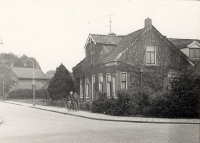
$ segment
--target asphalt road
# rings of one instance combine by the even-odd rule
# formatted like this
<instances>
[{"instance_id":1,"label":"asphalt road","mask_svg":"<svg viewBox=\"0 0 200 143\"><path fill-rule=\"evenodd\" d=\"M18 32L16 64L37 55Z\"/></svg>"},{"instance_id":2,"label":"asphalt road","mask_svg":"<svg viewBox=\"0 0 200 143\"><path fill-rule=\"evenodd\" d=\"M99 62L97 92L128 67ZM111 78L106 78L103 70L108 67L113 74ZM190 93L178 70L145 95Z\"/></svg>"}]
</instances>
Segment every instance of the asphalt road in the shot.
<instances>
[{"instance_id":1,"label":"asphalt road","mask_svg":"<svg viewBox=\"0 0 200 143\"><path fill-rule=\"evenodd\" d=\"M4 123L0 125L0 143L66 143L64 142L70 143L115 143L119 142L126 143L130 142L133 143L200 143L200 126L195 124L166 124L144 123L135 123L103 121L94 120L77 117L35 109L29 107L21 106L0 102L0 118L3 118Z\"/></svg>"}]
</instances>

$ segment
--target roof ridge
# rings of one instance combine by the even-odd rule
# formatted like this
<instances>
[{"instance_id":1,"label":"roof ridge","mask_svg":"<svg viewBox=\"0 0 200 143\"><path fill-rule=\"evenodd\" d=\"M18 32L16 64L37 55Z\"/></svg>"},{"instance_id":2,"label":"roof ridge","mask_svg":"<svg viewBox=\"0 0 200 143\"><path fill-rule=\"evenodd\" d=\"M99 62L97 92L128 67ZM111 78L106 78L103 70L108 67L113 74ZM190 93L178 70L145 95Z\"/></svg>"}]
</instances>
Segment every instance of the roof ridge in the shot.
<instances>
[{"instance_id":1,"label":"roof ridge","mask_svg":"<svg viewBox=\"0 0 200 143\"><path fill-rule=\"evenodd\" d=\"M127 35L111 35L99 34L91 34L89 35L102 36L112 36L115 37L113 36L119 37L123 37Z\"/></svg>"},{"instance_id":2,"label":"roof ridge","mask_svg":"<svg viewBox=\"0 0 200 143\"><path fill-rule=\"evenodd\" d=\"M168 38L166 39L171 39L184 40L200 40L200 39L189 39L177 38Z\"/></svg>"}]
</instances>

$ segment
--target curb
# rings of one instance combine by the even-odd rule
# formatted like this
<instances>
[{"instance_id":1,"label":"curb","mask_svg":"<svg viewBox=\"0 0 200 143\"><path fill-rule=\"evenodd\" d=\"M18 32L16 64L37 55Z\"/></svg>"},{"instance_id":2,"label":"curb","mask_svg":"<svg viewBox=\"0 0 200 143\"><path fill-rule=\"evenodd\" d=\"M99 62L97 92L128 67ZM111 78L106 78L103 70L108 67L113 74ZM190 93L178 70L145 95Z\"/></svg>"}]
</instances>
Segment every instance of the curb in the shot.
<instances>
[{"instance_id":1,"label":"curb","mask_svg":"<svg viewBox=\"0 0 200 143\"><path fill-rule=\"evenodd\" d=\"M108 121L117 122L122 122L137 123L145 123L160 124L200 124L200 123L183 122L165 122L159 121L161 122L155 121L139 121L123 120L119 120L100 118L90 117L81 115L77 115L63 112L53 110L40 108L39 107L27 106L25 107L33 108L41 110L48 111L56 113L58 113L66 115L70 115L72 116L84 118L94 120ZM15 103L5 102L3 103L15 104L13 105L25 106L20 104ZM0 123L1 125L1 121L0 119Z\"/></svg>"},{"instance_id":2,"label":"curb","mask_svg":"<svg viewBox=\"0 0 200 143\"><path fill-rule=\"evenodd\" d=\"M106 119L98 118L90 117L79 115L78 115L67 113L62 112L58 111L51 110L39 108L38 107L34 107L28 106L31 108L33 108L41 110L48 111L52 112L57 113L68 115L75 116L75 117L79 117L93 120L109 121L116 122L122 122L137 123L145 123L160 124L200 124L200 123L196 123L184 122L159 122L143 121L138 121L124 120L120 120Z\"/></svg>"},{"instance_id":3,"label":"curb","mask_svg":"<svg viewBox=\"0 0 200 143\"><path fill-rule=\"evenodd\" d=\"M3 103L7 103L16 105L23 106L23 105L15 103L5 102Z\"/></svg>"}]
</instances>

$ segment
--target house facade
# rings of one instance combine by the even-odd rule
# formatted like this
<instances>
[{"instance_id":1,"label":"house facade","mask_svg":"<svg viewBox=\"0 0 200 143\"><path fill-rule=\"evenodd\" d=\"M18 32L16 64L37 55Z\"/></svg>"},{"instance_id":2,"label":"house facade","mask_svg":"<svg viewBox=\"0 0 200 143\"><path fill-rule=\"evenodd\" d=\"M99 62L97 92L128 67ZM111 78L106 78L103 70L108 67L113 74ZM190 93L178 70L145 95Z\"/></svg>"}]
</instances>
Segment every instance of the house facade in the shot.
<instances>
[{"instance_id":1,"label":"house facade","mask_svg":"<svg viewBox=\"0 0 200 143\"><path fill-rule=\"evenodd\" d=\"M200 41L193 39L182 39L182 45L181 43L181 39L168 38L160 33L152 24L152 19L147 18L144 23L145 23L143 28L124 36L118 36L114 34L105 35L101 35L91 34L89 35L85 45L86 57L79 63L73 68L73 72L75 79L75 85L78 93L82 99L87 100L93 100L97 98L98 92L106 92L108 96L116 96L116 91L120 89L126 90L131 89L136 92L146 90L153 93L154 92L161 90L169 73L173 71L180 71L189 67L195 67L195 62L199 62L199 55L195 53L200 48L199 45ZM192 48L196 50L192 51ZM189 53L185 51L189 51Z\"/></svg>"},{"instance_id":2,"label":"house facade","mask_svg":"<svg viewBox=\"0 0 200 143\"><path fill-rule=\"evenodd\" d=\"M12 73L13 73L11 77L13 82L12 90L23 89L32 89L33 75L33 69L31 68L25 68L13 67L12 69ZM46 84L49 79L50 78L47 78L43 72L39 69L34 69L34 76L35 86L36 90L40 89Z\"/></svg>"}]
</instances>

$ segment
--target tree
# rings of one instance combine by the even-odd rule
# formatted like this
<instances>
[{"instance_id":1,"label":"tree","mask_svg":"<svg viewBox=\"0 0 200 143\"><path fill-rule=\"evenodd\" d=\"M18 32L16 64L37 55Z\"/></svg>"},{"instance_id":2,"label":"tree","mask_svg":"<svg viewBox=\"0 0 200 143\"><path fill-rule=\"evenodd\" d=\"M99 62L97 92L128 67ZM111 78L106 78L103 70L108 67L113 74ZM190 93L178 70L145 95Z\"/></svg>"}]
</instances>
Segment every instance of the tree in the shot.
<instances>
[{"instance_id":1,"label":"tree","mask_svg":"<svg viewBox=\"0 0 200 143\"><path fill-rule=\"evenodd\" d=\"M25 67L24 64L24 63L26 59L30 59L30 60L34 61L35 68L39 68L40 67L39 64L35 58L29 57L25 55L24 55L20 57L12 53L1 53L0 55L0 59L2 63L3 61L5 65L9 65L10 63L14 63L14 67L19 67L28 68L32 68L33 66L32 62L28 61L27 62Z\"/></svg>"},{"instance_id":2,"label":"tree","mask_svg":"<svg viewBox=\"0 0 200 143\"><path fill-rule=\"evenodd\" d=\"M74 84L71 76L70 75L69 71L67 70L63 64L61 64L57 69L56 67L56 71L53 78L50 81L48 88L48 92L50 96L51 99L53 100L57 100L63 98L65 98L69 96L70 91L74 91Z\"/></svg>"}]
</instances>

